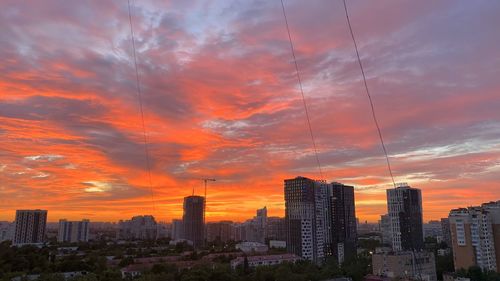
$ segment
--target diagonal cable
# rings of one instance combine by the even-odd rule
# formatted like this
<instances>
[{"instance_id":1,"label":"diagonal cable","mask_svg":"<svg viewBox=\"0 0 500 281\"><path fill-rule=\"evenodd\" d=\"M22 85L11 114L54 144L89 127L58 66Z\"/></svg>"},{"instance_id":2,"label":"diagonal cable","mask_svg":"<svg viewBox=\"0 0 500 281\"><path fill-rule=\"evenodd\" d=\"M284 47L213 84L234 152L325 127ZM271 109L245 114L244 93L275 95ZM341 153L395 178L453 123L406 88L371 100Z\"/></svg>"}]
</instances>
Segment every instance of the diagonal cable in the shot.
<instances>
[{"instance_id":1,"label":"diagonal cable","mask_svg":"<svg viewBox=\"0 0 500 281\"><path fill-rule=\"evenodd\" d=\"M151 196L151 198L153 205L153 209L156 213L156 204L154 196L152 180L151 166L150 159L149 148L146 129L144 114L142 97L142 93L140 84L140 80L137 61L135 42L132 19L131 10L130 0L127 0L128 6L128 10L130 29L132 45L136 80L136 88L140 111L140 115L142 122L142 130L143 136L144 150L146 161L148 173L148 177Z\"/></svg>"},{"instance_id":2,"label":"diagonal cable","mask_svg":"<svg viewBox=\"0 0 500 281\"><path fill-rule=\"evenodd\" d=\"M317 148L315 139L312 128L307 104L303 89L302 81L297 61L294 47L289 26L285 8L283 1L281 0L281 4L285 23L291 50L292 55L295 67L296 77L299 84L300 91L303 103L303 105L307 121L309 131L312 142L318 169L322 181L324 179L322 169L320 162Z\"/></svg>"},{"instance_id":3,"label":"diagonal cable","mask_svg":"<svg viewBox=\"0 0 500 281\"><path fill-rule=\"evenodd\" d=\"M346 0L343 0L344 9L351 37L354 44L357 59L361 72L364 83L364 87L371 107L372 116L377 129L378 134L381 144L386 159L387 167L393 184L396 188L396 186L391 166L390 161L380 128L377 118L374 106L371 95L369 91L365 74L361 59L359 53L357 44L351 24L347 7Z\"/></svg>"}]
</instances>

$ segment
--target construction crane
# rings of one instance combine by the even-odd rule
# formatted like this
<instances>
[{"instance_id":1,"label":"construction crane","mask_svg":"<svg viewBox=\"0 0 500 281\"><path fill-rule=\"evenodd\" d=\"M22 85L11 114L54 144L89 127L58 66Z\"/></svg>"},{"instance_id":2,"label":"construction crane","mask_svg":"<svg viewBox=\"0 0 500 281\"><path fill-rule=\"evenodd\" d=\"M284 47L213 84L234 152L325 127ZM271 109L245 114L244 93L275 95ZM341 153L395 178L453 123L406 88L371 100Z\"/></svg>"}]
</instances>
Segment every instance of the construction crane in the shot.
<instances>
[{"instance_id":1,"label":"construction crane","mask_svg":"<svg viewBox=\"0 0 500 281\"><path fill-rule=\"evenodd\" d=\"M204 202L203 217L203 221L205 224L206 203L207 201L207 183L210 182L214 182L217 180L213 178L205 178L201 180L204 182Z\"/></svg>"}]
</instances>

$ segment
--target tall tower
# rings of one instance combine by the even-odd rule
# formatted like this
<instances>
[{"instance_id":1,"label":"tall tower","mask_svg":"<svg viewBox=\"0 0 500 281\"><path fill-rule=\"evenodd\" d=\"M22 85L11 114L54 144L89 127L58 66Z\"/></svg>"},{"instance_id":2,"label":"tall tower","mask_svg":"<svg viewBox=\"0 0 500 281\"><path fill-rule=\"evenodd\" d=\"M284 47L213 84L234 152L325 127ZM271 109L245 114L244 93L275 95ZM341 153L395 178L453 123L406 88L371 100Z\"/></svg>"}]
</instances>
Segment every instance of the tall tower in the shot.
<instances>
[{"instance_id":1,"label":"tall tower","mask_svg":"<svg viewBox=\"0 0 500 281\"><path fill-rule=\"evenodd\" d=\"M46 226L47 216L47 210L16 210L15 230L13 242L14 245L43 243L45 239Z\"/></svg>"},{"instance_id":2,"label":"tall tower","mask_svg":"<svg viewBox=\"0 0 500 281\"><path fill-rule=\"evenodd\" d=\"M423 232L422 201L421 189L413 188L405 184L399 184L398 187L387 190L388 213L390 218L392 237L392 246L394 251L418 251L424 249Z\"/></svg>"},{"instance_id":3,"label":"tall tower","mask_svg":"<svg viewBox=\"0 0 500 281\"><path fill-rule=\"evenodd\" d=\"M357 243L357 227L355 210L354 187L334 182L327 186L329 190L328 201L330 209L330 216L331 220L327 223L330 235L330 241L326 241L329 245L331 253L335 259L340 265L343 261L356 255Z\"/></svg>"},{"instance_id":4,"label":"tall tower","mask_svg":"<svg viewBox=\"0 0 500 281\"><path fill-rule=\"evenodd\" d=\"M324 245L325 241L325 212L326 206L325 193L325 183L316 181L303 177L297 177L293 179L286 179L284 182L285 206L285 221L287 233L287 251L317 263L321 263L324 259L325 251Z\"/></svg>"},{"instance_id":5,"label":"tall tower","mask_svg":"<svg viewBox=\"0 0 500 281\"><path fill-rule=\"evenodd\" d=\"M203 246L205 237L204 236L204 210L205 198L201 196L193 196L184 197L184 212L183 216L184 238L193 242L193 246L196 248Z\"/></svg>"}]
</instances>

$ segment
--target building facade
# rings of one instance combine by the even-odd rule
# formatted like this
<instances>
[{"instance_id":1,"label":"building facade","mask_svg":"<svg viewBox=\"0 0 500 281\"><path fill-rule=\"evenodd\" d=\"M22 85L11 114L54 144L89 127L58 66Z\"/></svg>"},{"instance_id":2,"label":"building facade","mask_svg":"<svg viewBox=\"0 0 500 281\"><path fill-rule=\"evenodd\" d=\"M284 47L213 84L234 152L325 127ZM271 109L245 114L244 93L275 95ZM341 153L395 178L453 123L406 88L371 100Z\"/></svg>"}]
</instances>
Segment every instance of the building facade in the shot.
<instances>
[{"instance_id":1,"label":"building facade","mask_svg":"<svg viewBox=\"0 0 500 281\"><path fill-rule=\"evenodd\" d=\"M424 248L423 226L422 205L422 199L420 189L410 187L406 184L399 184L398 187L387 190L388 213L390 218L391 224L392 246L394 251L418 251Z\"/></svg>"},{"instance_id":2,"label":"building facade","mask_svg":"<svg viewBox=\"0 0 500 281\"><path fill-rule=\"evenodd\" d=\"M385 245L391 245L392 247L392 241L391 220L389 215L387 214L383 215L381 215L380 223L380 230L382 237L382 243Z\"/></svg>"},{"instance_id":3,"label":"building facade","mask_svg":"<svg viewBox=\"0 0 500 281\"><path fill-rule=\"evenodd\" d=\"M449 218L442 218L441 221L442 236L442 240L447 244L447 246L451 248L452 246L451 234L450 223Z\"/></svg>"},{"instance_id":4,"label":"building facade","mask_svg":"<svg viewBox=\"0 0 500 281\"><path fill-rule=\"evenodd\" d=\"M222 242L224 243L234 239L233 236L233 222L231 221L222 221L220 222L211 222L206 224L207 241L209 242L213 242L217 241Z\"/></svg>"},{"instance_id":5,"label":"building facade","mask_svg":"<svg viewBox=\"0 0 500 281\"><path fill-rule=\"evenodd\" d=\"M410 251L404 251L400 252L395 252L377 253L373 254L372 259L373 275L388 277L392 280L398 279L407 280L437 281L436 267L434 254L432 253L421 251L422 252Z\"/></svg>"},{"instance_id":6,"label":"building facade","mask_svg":"<svg viewBox=\"0 0 500 281\"><path fill-rule=\"evenodd\" d=\"M157 223L155 219L152 215L145 215L143 216L135 216L130 220L123 221L122 219L118 224L118 228L117 239L127 239L148 240L152 240L157 239L158 235L158 227Z\"/></svg>"},{"instance_id":7,"label":"building facade","mask_svg":"<svg viewBox=\"0 0 500 281\"><path fill-rule=\"evenodd\" d=\"M183 239L184 237L184 230L183 221L180 219L173 219L172 221L172 225L171 238L174 240Z\"/></svg>"},{"instance_id":8,"label":"building facade","mask_svg":"<svg viewBox=\"0 0 500 281\"><path fill-rule=\"evenodd\" d=\"M485 270L496 271L500 273L500 201L482 204L484 205L457 209L452 210L449 215L450 228L455 269L467 269L471 266L477 266Z\"/></svg>"},{"instance_id":9,"label":"building facade","mask_svg":"<svg viewBox=\"0 0 500 281\"><path fill-rule=\"evenodd\" d=\"M285 227L287 235L286 243L288 252L298 255L305 259L320 263L328 256L334 257L337 262L341 263L347 258L356 254L357 234L354 201L354 187L336 183L329 184L323 181L317 181L303 177L285 180Z\"/></svg>"},{"instance_id":10,"label":"building facade","mask_svg":"<svg viewBox=\"0 0 500 281\"><path fill-rule=\"evenodd\" d=\"M347 259L355 256L357 245L357 224L355 212L355 208L354 187L345 185L338 183L332 183L326 186L328 192L327 197L327 203L329 210L327 217L331 219L326 221L326 243L328 248L326 251L328 255L332 255L339 264L343 263Z\"/></svg>"},{"instance_id":11,"label":"building facade","mask_svg":"<svg viewBox=\"0 0 500 281\"><path fill-rule=\"evenodd\" d=\"M81 221L68 221L65 219L61 219L59 222L58 238L57 239L58 242L72 242L70 243L79 242L88 242L89 238L90 224L89 220L85 219Z\"/></svg>"},{"instance_id":12,"label":"building facade","mask_svg":"<svg viewBox=\"0 0 500 281\"><path fill-rule=\"evenodd\" d=\"M184 198L184 211L183 218L184 234L184 238L193 242L193 246L196 248L203 246L205 238L204 232L204 210L205 198L201 196L189 196Z\"/></svg>"},{"instance_id":13,"label":"building facade","mask_svg":"<svg viewBox=\"0 0 500 281\"><path fill-rule=\"evenodd\" d=\"M271 240L286 241L286 229L285 220L284 218L276 217L269 217L267 220L267 231L266 236L267 240Z\"/></svg>"},{"instance_id":14,"label":"building facade","mask_svg":"<svg viewBox=\"0 0 500 281\"><path fill-rule=\"evenodd\" d=\"M16 213L15 228L13 240L13 245L32 244L36 244L45 242L46 225L47 221L47 210L17 210Z\"/></svg>"}]
</instances>

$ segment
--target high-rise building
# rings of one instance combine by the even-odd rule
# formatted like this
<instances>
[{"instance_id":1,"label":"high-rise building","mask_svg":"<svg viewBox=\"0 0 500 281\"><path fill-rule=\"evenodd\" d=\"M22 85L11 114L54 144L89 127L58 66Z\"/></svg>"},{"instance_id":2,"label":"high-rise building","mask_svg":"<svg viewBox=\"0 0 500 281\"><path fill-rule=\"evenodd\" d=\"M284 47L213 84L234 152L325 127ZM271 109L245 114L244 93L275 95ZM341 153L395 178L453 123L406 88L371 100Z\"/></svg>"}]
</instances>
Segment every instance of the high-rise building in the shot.
<instances>
[{"instance_id":1,"label":"high-rise building","mask_svg":"<svg viewBox=\"0 0 500 281\"><path fill-rule=\"evenodd\" d=\"M233 222L229 221L223 221L219 222L211 222L206 224L207 240L207 241L211 242L218 241L223 242L227 242L233 239L232 235L233 233Z\"/></svg>"},{"instance_id":2,"label":"high-rise building","mask_svg":"<svg viewBox=\"0 0 500 281\"><path fill-rule=\"evenodd\" d=\"M456 209L452 210L449 215L454 262L455 270L466 269L472 266L478 266L484 270L500 272L500 201L482 204L481 206Z\"/></svg>"},{"instance_id":3,"label":"high-rise building","mask_svg":"<svg viewBox=\"0 0 500 281\"><path fill-rule=\"evenodd\" d=\"M286 241L286 229L285 220L284 218L276 217L269 217L267 220L267 239L270 240Z\"/></svg>"},{"instance_id":4,"label":"high-rise building","mask_svg":"<svg viewBox=\"0 0 500 281\"><path fill-rule=\"evenodd\" d=\"M285 206L285 216L287 231L287 251L295 254L305 259L320 263L324 260L325 250L324 246L325 238L325 233L324 229L325 217L326 201L323 197L322 187L325 183L321 183L305 177L297 177L293 179L286 179L284 182Z\"/></svg>"},{"instance_id":5,"label":"high-rise building","mask_svg":"<svg viewBox=\"0 0 500 281\"><path fill-rule=\"evenodd\" d=\"M391 221L392 241L392 246L394 251L416 251L424 249L423 230L422 204L421 189L412 188L406 184L399 184L398 187L387 190L388 213Z\"/></svg>"},{"instance_id":6,"label":"high-rise building","mask_svg":"<svg viewBox=\"0 0 500 281\"><path fill-rule=\"evenodd\" d=\"M184 237L184 230L183 221L180 219L173 219L172 222L172 237L170 237L174 240L183 239Z\"/></svg>"},{"instance_id":7,"label":"high-rise building","mask_svg":"<svg viewBox=\"0 0 500 281\"><path fill-rule=\"evenodd\" d=\"M357 234L354 201L354 187L336 183L327 184L323 181L316 181L303 177L285 180L285 205L286 209L285 224L287 235L287 250L304 258L318 263L322 262L326 256L333 256L337 262L341 263L347 258L356 254Z\"/></svg>"},{"instance_id":8,"label":"high-rise building","mask_svg":"<svg viewBox=\"0 0 500 281\"><path fill-rule=\"evenodd\" d=\"M150 215L146 215L142 216L135 216L130 220L123 221L119 221L118 226L118 239L129 239L148 240L152 240L157 239L158 235L158 228L157 223L154 217Z\"/></svg>"},{"instance_id":9,"label":"high-rise building","mask_svg":"<svg viewBox=\"0 0 500 281\"><path fill-rule=\"evenodd\" d=\"M354 187L335 182L326 186L328 194L327 195L327 203L330 209L327 217L330 217L330 220L325 222L326 226L327 238L326 242L329 248L326 252L331 254L338 263L343 263L344 260L355 256L357 245L357 226L355 212Z\"/></svg>"},{"instance_id":10,"label":"high-rise building","mask_svg":"<svg viewBox=\"0 0 500 281\"><path fill-rule=\"evenodd\" d=\"M391 220L389 215L387 214L383 215L381 215L380 224L380 229L382 237L382 243L385 245L391 245L392 247L392 241Z\"/></svg>"},{"instance_id":11,"label":"high-rise building","mask_svg":"<svg viewBox=\"0 0 500 281\"><path fill-rule=\"evenodd\" d=\"M42 243L45 241L45 237L47 217L47 210L17 210L16 212L15 229L13 241L13 245L32 244Z\"/></svg>"},{"instance_id":12,"label":"high-rise building","mask_svg":"<svg viewBox=\"0 0 500 281\"><path fill-rule=\"evenodd\" d=\"M201 196L189 196L184 198L184 211L183 218L184 234L184 238L193 242L193 246L196 248L203 246L205 237L204 236L204 202L205 198Z\"/></svg>"},{"instance_id":13,"label":"high-rise building","mask_svg":"<svg viewBox=\"0 0 500 281\"><path fill-rule=\"evenodd\" d=\"M255 219L254 219L258 233L257 238L258 242L264 243L267 231L267 208L265 207L257 210Z\"/></svg>"},{"instance_id":14,"label":"high-rise building","mask_svg":"<svg viewBox=\"0 0 500 281\"><path fill-rule=\"evenodd\" d=\"M447 246L451 248L452 247L451 234L450 223L449 218L441 218L442 239L447 245Z\"/></svg>"},{"instance_id":15,"label":"high-rise building","mask_svg":"<svg viewBox=\"0 0 500 281\"><path fill-rule=\"evenodd\" d=\"M57 241L60 242L88 242L89 238L89 220L85 219L81 221L68 221L65 219L61 219L59 222L58 238Z\"/></svg>"}]
</instances>

